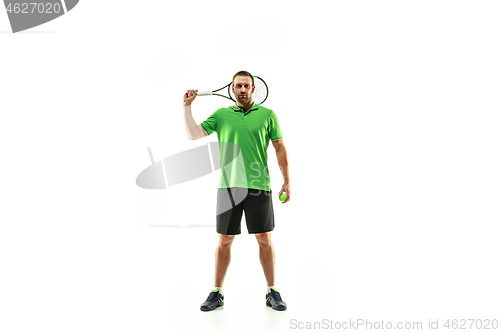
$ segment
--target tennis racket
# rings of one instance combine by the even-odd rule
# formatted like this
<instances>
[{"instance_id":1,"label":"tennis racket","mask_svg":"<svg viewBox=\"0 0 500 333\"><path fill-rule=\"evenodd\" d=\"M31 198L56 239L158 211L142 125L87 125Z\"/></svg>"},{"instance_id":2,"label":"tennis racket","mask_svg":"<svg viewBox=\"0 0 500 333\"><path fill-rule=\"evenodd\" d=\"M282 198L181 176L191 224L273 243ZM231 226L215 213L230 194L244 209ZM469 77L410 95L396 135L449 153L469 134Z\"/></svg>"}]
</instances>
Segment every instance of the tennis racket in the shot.
<instances>
[{"instance_id":1,"label":"tennis racket","mask_svg":"<svg viewBox=\"0 0 500 333\"><path fill-rule=\"evenodd\" d=\"M252 96L252 101L259 105L263 103L267 99L269 92L268 87L264 80L257 76L253 76L254 80L255 90ZM234 94L232 90L232 82L227 85L219 89L212 91L199 91L197 95L200 96L207 96L214 95L226 98L236 102Z\"/></svg>"}]
</instances>

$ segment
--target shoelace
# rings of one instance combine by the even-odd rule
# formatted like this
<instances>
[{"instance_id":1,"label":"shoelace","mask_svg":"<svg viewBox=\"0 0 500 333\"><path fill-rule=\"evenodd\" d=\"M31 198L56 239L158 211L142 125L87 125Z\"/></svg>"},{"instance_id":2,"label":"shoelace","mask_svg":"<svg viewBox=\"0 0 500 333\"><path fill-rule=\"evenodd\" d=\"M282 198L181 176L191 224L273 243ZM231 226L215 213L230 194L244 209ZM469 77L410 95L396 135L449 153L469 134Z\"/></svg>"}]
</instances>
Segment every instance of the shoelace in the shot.
<instances>
[{"instance_id":1,"label":"shoelace","mask_svg":"<svg viewBox=\"0 0 500 333\"><path fill-rule=\"evenodd\" d=\"M272 292L271 293L271 297L276 301L282 301L281 296L280 298L280 293L276 291Z\"/></svg>"},{"instance_id":2,"label":"shoelace","mask_svg":"<svg viewBox=\"0 0 500 333\"><path fill-rule=\"evenodd\" d=\"M220 294L217 292L211 292L207 299L207 301L212 301Z\"/></svg>"}]
</instances>

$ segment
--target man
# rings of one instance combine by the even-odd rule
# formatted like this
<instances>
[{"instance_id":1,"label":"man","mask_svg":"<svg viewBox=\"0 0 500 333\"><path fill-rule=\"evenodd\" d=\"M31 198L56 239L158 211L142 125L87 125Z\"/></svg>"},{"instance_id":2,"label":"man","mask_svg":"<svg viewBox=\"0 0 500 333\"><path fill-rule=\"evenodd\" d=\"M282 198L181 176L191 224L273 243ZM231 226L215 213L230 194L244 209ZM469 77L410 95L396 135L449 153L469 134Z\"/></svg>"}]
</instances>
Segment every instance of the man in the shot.
<instances>
[{"instance_id":1,"label":"man","mask_svg":"<svg viewBox=\"0 0 500 333\"><path fill-rule=\"evenodd\" d=\"M232 88L237 104L231 107L218 109L205 121L197 125L192 116L191 105L197 95L197 90L188 90L184 95L184 122L189 140L196 140L217 132L221 156L221 178L218 186L216 223L219 240L215 255L215 287L201 307L201 311L210 311L224 305L222 286L230 261L232 243L236 235L241 233L241 218L244 211L248 232L255 235L258 243L260 260L268 286L266 297L266 305L277 311L285 310L286 306L275 286L275 255L270 233L274 228L274 218L267 162L267 148L271 140L276 152L278 161L284 180L281 190L278 195L287 194L286 203L290 201L291 193L288 163L288 157L277 118L273 111L253 103L252 95L255 90L253 76L244 70L234 74ZM237 153L224 153L235 149L228 149L224 144L233 144L237 149ZM235 155L240 156L239 164Z\"/></svg>"}]
</instances>

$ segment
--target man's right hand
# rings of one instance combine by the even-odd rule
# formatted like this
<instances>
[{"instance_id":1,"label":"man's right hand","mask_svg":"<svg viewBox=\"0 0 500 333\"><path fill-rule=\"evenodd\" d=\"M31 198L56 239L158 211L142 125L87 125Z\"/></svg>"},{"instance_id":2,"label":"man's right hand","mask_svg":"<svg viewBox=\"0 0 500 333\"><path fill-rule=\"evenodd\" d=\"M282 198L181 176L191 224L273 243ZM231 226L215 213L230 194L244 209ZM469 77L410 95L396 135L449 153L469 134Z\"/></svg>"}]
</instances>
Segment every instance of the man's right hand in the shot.
<instances>
[{"instance_id":1,"label":"man's right hand","mask_svg":"<svg viewBox=\"0 0 500 333\"><path fill-rule=\"evenodd\" d=\"M184 105L186 106L191 105L191 104L197 96L198 90L187 90L187 91L184 95L183 101L184 99Z\"/></svg>"}]
</instances>

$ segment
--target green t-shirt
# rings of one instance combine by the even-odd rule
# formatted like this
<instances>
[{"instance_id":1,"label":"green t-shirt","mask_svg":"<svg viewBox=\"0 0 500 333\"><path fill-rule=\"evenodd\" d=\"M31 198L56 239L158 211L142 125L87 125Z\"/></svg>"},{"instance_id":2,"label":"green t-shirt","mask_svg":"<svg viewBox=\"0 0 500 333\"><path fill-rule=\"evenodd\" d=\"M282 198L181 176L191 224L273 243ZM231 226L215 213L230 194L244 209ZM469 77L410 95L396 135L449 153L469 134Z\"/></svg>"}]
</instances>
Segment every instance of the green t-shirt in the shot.
<instances>
[{"instance_id":1,"label":"green t-shirt","mask_svg":"<svg viewBox=\"0 0 500 333\"><path fill-rule=\"evenodd\" d=\"M281 139L282 135L276 115L273 111L255 104L246 113L236 105L226 108L221 108L216 111L205 121L200 124L209 136L216 131L219 143L221 174L218 188L238 187L258 189L270 191L270 179L268 171L268 157L267 152L269 141Z\"/></svg>"}]
</instances>

